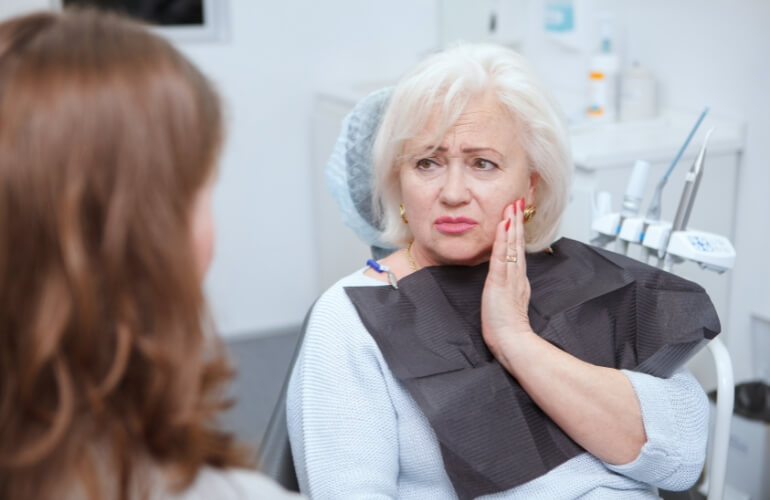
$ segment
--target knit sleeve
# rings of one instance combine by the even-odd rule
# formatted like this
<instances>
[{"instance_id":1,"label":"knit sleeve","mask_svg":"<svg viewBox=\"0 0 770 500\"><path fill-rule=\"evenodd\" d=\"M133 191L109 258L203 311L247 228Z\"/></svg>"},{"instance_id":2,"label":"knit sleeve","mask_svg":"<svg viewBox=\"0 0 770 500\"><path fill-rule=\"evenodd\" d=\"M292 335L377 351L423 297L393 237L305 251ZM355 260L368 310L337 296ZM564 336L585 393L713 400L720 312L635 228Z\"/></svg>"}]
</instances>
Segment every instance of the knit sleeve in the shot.
<instances>
[{"instance_id":1,"label":"knit sleeve","mask_svg":"<svg viewBox=\"0 0 770 500\"><path fill-rule=\"evenodd\" d=\"M708 403L705 393L695 378L687 370L681 369L669 378L660 378L638 372L623 370L624 374L630 379L639 401L647 440L637 458L628 464L618 465L604 464L611 470L636 480L667 490L680 491L691 487L699 477L704 463L708 433Z\"/></svg>"},{"instance_id":2,"label":"knit sleeve","mask_svg":"<svg viewBox=\"0 0 770 500\"><path fill-rule=\"evenodd\" d=\"M341 287L331 289L319 299L311 315L300 354L292 374L287 396L287 410L288 428L299 484L302 492L315 499L397 498L398 460L398 442L395 411L383 376L382 358Z\"/></svg>"}]
</instances>

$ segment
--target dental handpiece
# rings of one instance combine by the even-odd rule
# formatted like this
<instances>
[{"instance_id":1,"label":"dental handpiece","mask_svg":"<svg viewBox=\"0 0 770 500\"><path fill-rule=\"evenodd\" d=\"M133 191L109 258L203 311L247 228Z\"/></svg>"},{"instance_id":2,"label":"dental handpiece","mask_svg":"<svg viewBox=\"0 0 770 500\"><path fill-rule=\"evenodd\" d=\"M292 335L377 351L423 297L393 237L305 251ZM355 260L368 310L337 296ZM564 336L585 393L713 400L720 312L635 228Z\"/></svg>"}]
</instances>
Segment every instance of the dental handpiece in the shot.
<instances>
[{"instance_id":1,"label":"dental handpiece","mask_svg":"<svg viewBox=\"0 0 770 500\"><path fill-rule=\"evenodd\" d=\"M634 217L638 215L646 186L651 163L643 160L637 160L633 168L632 173L626 188L624 196L621 215L626 218L630 217Z\"/></svg>"},{"instance_id":2,"label":"dental handpiece","mask_svg":"<svg viewBox=\"0 0 770 500\"><path fill-rule=\"evenodd\" d=\"M684 143L681 147L664 175L660 180L656 187L646 215L646 219L652 221L660 220L662 197L662 192L670 175L673 171L681 157L709 111L709 107L707 105L702 111L688 135Z\"/></svg>"},{"instance_id":3,"label":"dental handpiece","mask_svg":"<svg viewBox=\"0 0 770 500\"><path fill-rule=\"evenodd\" d=\"M703 173L703 168L707 145L711 134L714 130L712 127L707 133L702 146L691 168L686 177L680 203L675 216L672 227L672 231L678 231L685 230L689 221L692 208Z\"/></svg>"},{"instance_id":4,"label":"dental handpiece","mask_svg":"<svg viewBox=\"0 0 770 500\"><path fill-rule=\"evenodd\" d=\"M685 183L680 201L671 229L671 234L676 231L682 231L686 230L689 220L694 202L703 173L704 163L708 141L714 129L712 127L707 133L700 150L692 166L685 179ZM674 260L666 253L664 268L666 270L670 270Z\"/></svg>"},{"instance_id":5,"label":"dental handpiece","mask_svg":"<svg viewBox=\"0 0 770 500\"><path fill-rule=\"evenodd\" d=\"M626 218L635 217L638 215L646 186L650 167L649 162L642 160L636 160L624 194L621 216L619 222L621 226ZM618 237L616 240L616 252L624 254L628 254L628 242Z\"/></svg>"}]
</instances>

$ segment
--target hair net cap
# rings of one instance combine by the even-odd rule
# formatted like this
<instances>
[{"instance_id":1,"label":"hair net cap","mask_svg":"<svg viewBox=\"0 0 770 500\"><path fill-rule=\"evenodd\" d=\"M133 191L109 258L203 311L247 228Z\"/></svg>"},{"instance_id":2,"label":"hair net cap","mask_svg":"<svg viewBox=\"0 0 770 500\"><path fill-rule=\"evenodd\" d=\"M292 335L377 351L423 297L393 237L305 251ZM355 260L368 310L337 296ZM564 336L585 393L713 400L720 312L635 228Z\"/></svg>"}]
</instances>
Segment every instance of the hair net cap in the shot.
<instances>
[{"instance_id":1,"label":"hair net cap","mask_svg":"<svg viewBox=\"0 0 770 500\"><path fill-rule=\"evenodd\" d=\"M354 231L359 239L371 246L383 249L394 249L392 245L381 241L381 225L374 213L372 205L372 186L373 174L372 147L393 88L385 88L372 93L359 102L343 120L340 134L325 170L325 176L328 188L341 209L344 223Z\"/></svg>"}]
</instances>

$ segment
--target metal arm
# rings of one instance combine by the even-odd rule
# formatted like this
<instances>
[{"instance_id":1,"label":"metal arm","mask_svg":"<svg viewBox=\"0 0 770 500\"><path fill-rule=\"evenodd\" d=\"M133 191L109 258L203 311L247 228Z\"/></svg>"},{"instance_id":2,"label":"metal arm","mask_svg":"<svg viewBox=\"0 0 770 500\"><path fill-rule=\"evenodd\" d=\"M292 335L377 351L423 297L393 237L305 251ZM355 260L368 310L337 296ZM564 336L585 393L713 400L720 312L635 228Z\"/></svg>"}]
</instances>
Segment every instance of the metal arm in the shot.
<instances>
[{"instance_id":1,"label":"metal arm","mask_svg":"<svg viewBox=\"0 0 770 500\"><path fill-rule=\"evenodd\" d=\"M715 423L712 448L710 468L708 472L708 500L722 500L724 494L727 457L730 434L730 427L734 403L734 383L733 370L730 356L723 342L718 338L714 338L709 342L708 347L714 359L717 376L717 397Z\"/></svg>"}]
</instances>

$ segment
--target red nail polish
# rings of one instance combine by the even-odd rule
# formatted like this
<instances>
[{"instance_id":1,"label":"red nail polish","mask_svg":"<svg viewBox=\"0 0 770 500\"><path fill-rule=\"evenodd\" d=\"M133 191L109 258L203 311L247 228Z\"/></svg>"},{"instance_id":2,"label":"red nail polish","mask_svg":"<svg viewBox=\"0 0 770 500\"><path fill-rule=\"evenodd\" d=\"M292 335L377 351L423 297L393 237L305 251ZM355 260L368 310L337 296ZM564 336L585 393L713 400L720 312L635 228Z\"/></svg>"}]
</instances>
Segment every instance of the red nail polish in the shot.
<instances>
[{"instance_id":1,"label":"red nail polish","mask_svg":"<svg viewBox=\"0 0 770 500\"><path fill-rule=\"evenodd\" d=\"M523 196L520 201L520 210L522 210L523 211L525 207L525 199Z\"/></svg>"},{"instance_id":2,"label":"red nail polish","mask_svg":"<svg viewBox=\"0 0 770 500\"><path fill-rule=\"evenodd\" d=\"M518 200L512 204L513 214L516 215L517 211Z\"/></svg>"},{"instance_id":3,"label":"red nail polish","mask_svg":"<svg viewBox=\"0 0 770 500\"><path fill-rule=\"evenodd\" d=\"M505 225L505 230L508 231L510 227L511 221L510 217L506 222Z\"/></svg>"}]
</instances>

